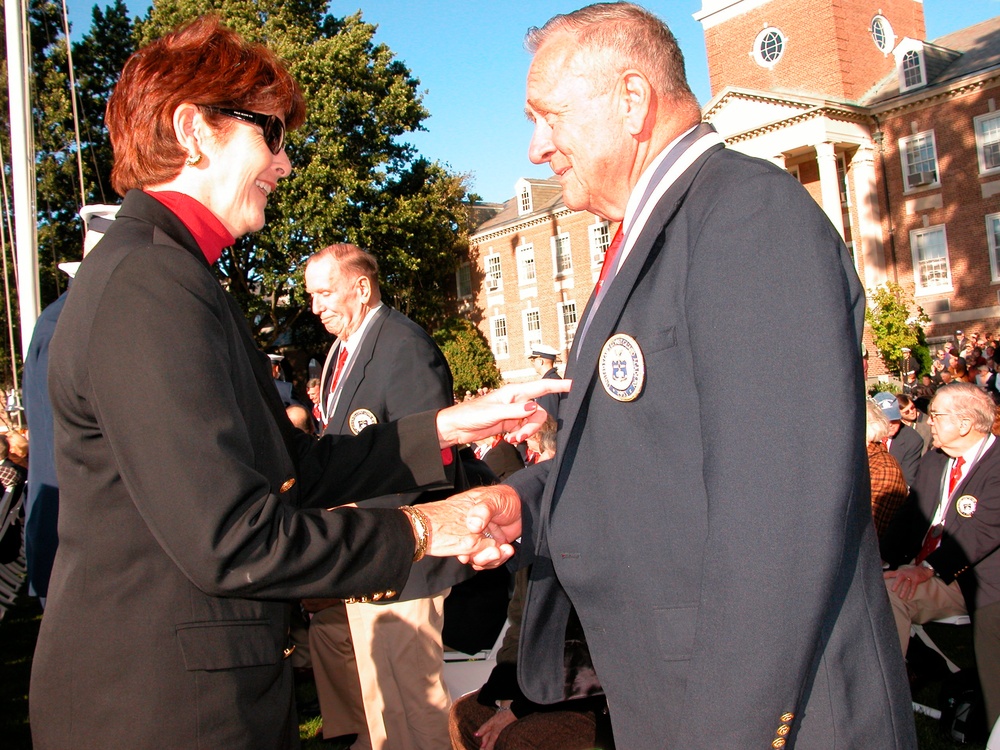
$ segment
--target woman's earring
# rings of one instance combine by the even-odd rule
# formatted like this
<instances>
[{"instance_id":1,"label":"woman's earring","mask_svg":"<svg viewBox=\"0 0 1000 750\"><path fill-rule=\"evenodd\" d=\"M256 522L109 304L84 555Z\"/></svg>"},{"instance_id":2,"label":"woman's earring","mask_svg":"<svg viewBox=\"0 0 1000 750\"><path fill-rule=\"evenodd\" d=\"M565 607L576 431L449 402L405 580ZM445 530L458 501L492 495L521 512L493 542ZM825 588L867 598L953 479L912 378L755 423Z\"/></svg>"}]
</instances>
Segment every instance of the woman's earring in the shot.
<instances>
[{"instance_id":1,"label":"woman's earring","mask_svg":"<svg viewBox=\"0 0 1000 750\"><path fill-rule=\"evenodd\" d=\"M188 156L185 160L185 165L193 167L199 164L202 159L202 155L199 153Z\"/></svg>"}]
</instances>

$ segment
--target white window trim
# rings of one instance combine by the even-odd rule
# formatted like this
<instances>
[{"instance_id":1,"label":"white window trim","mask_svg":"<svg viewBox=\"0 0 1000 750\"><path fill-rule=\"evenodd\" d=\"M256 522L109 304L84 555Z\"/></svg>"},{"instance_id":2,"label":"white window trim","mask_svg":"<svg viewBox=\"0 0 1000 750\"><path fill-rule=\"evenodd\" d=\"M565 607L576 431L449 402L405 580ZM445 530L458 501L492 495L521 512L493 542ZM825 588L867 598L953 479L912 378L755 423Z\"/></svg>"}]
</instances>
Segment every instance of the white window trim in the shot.
<instances>
[{"instance_id":1,"label":"white window trim","mask_svg":"<svg viewBox=\"0 0 1000 750\"><path fill-rule=\"evenodd\" d=\"M580 310L576 305L576 300L568 300L564 302L557 302L556 306L559 329L559 337L560 349L565 351L570 349L572 344L567 335L564 313L565 308L572 305L576 313L577 318L573 333L574 340L580 321Z\"/></svg>"},{"instance_id":2,"label":"white window trim","mask_svg":"<svg viewBox=\"0 0 1000 750\"><path fill-rule=\"evenodd\" d=\"M1000 282L1000 248L995 235L992 229L991 223L995 220L1000 224L1000 213L994 213L985 216L985 221L991 271L991 281L995 283Z\"/></svg>"},{"instance_id":3,"label":"white window trim","mask_svg":"<svg viewBox=\"0 0 1000 750\"><path fill-rule=\"evenodd\" d=\"M486 290L488 294L497 293L503 291L503 284L502 263L499 254L495 253L491 253L484 258L484 269L485 273L484 284ZM492 259L496 259L496 266L499 272L495 277L491 272L490 267ZM490 281L496 279L496 286L491 288Z\"/></svg>"},{"instance_id":4,"label":"white window trim","mask_svg":"<svg viewBox=\"0 0 1000 750\"><path fill-rule=\"evenodd\" d=\"M980 123L987 120L996 119L1000 119L1000 111L996 111L974 117L974 130L976 139L977 157L981 175L989 175L1000 174L1000 165L991 168L986 166L984 151L985 145L980 127Z\"/></svg>"},{"instance_id":5,"label":"white window trim","mask_svg":"<svg viewBox=\"0 0 1000 750\"><path fill-rule=\"evenodd\" d=\"M602 233L606 233L609 247L612 239L610 232L610 224L607 220L588 226L588 232L589 246L592 266L599 267L603 262L606 252L606 248L599 250L597 249L598 239Z\"/></svg>"},{"instance_id":6,"label":"white window trim","mask_svg":"<svg viewBox=\"0 0 1000 750\"><path fill-rule=\"evenodd\" d=\"M572 241L568 232L563 232L550 238L550 245L551 249L554 278L558 279L567 277L573 275L574 267L572 255ZM558 239L566 239L569 249L569 268L564 270L559 271L558 254Z\"/></svg>"},{"instance_id":7,"label":"white window trim","mask_svg":"<svg viewBox=\"0 0 1000 750\"><path fill-rule=\"evenodd\" d=\"M907 37L902 40L893 51L896 63L898 83L901 93L927 86L927 70L923 42ZM916 53L918 58L918 64L921 80L908 86L906 82L903 67L903 62L910 51Z\"/></svg>"},{"instance_id":8,"label":"white window trim","mask_svg":"<svg viewBox=\"0 0 1000 750\"><path fill-rule=\"evenodd\" d=\"M471 263L467 261L459 264L459 267L456 271L456 293L459 299L468 299L472 297L474 293L472 282ZM463 294L462 289L461 278L463 271L467 272L469 277L468 293Z\"/></svg>"},{"instance_id":9,"label":"white window trim","mask_svg":"<svg viewBox=\"0 0 1000 750\"><path fill-rule=\"evenodd\" d=\"M518 216L522 216L532 213L533 209L533 195L530 183L526 180L521 179L515 185L516 198L518 211Z\"/></svg>"},{"instance_id":10,"label":"white window trim","mask_svg":"<svg viewBox=\"0 0 1000 750\"><path fill-rule=\"evenodd\" d=\"M772 26L768 26L761 30L754 41L751 53L753 60L759 65L769 70L774 68L782 59L787 49L788 39L786 34L776 27ZM772 33L777 33L781 43L781 48L776 58L769 61L764 58L762 52L762 46L764 37Z\"/></svg>"},{"instance_id":11,"label":"white window trim","mask_svg":"<svg viewBox=\"0 0 1000 750\"><path fill-rule=\"evenodd\" d=\"M543 339L542 333L540 308L530 308L522 311L522 322L524 334L524 348L526 357L530 355L534 347L535 343L542 343ZM529 316L533 313L538 316L538 328L536 332L529 329ZM532 333L536 334L537 338L532 337Z\"/></svg>"},{"instance_id":12,"label":"white window trim","mask_svg":"<svg viewBox=\"0 0 1000 750\"><path fill-rule=\"evenodd\" d=\"M916 229L910 231L910 237L911 257L915 289L914 296L929 296L953 292L953 279L950 264L950 253L947 238L946 228L944 224L940 224ZM938 231L942 233L945 254L944 258L947 270L947 283L939 286L931 287L925 287L921 284L919 265L919 259L916 244L917 236Z\"/></svg>"},{"instance_id":13,"label":"white window trim","mask_svg":"<svg viewBox=\"0 0 1000 750\"><path fill-rule=\"evenodd\" d=\"M500 360L509 359L510 353L509 338L510 340L510 333L507 321L506 315L498 315L489 317L490 325L490 337L491 347L495 359ZM497 334L497 322L502 320L505 333L503 336ZM502 340L505 349L502 353L498 351L498 344Z\"/></svg>"},{"instance_id":14,"label":"white window trim","mask_svg":"<svg viewBox=\"0 0 1000 750\"><path fill-rule=\"evenodd\" d=\"M936 147L936 137L933 130L926 130L898 139L898 145L903 181L904 194L941 187L941 169ZM921 137L929 137L933 151L935 171L935 179L924 185L910 187L910 174L907 156L907 143Z\"/></svg>"},{"instance_id":15,"label":"white window trim","mask_svg":"<svg viewBox=\"0 0 1000 750\"><path fill-rule=\"evenodd\" d=\"M533 285L537 283L537 266L533 243L526 243L516 247L515 254L517 265L518 280L520 286ZM525 265L522 261L522 256L526 255L530 251L532 261L531 266L534 273L534 277L530 279L526 278L525 272Z\"/></svg>"},{"instance_id":16,"label":"white window trim","mask_svg":"<svg viewBox=\"0 0 1000 750\"><path fill-rule=\"evenodd\" d=\"M881 14L876 14L871 20L869 24L869 34L879 50L886 56L891 53L895 45L896 36L891 24L885 16ZM872 30L876 22L880 22L885 33L885 48L881 47L875 40Z\"/></svg>"}]
</instances>

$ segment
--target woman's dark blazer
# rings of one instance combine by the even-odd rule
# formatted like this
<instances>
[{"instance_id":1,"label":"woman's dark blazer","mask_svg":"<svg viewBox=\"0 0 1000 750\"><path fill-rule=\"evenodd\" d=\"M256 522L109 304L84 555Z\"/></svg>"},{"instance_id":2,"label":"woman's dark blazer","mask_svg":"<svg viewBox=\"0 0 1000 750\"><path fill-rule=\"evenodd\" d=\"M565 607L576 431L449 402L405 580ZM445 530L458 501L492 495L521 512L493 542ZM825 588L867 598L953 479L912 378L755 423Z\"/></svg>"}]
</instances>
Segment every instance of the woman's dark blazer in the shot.
<instances>
[{"instance_id":1,"label":"woman's dark blazer","mask_svg":"<svg viewBox=\"0 0 1000 750\"><path fill-rule=\"evenodd\" d=\"M405 515L393 510L325 510L344 499L447 484L431 413L370 429L355 437L314 440L289 429L267 365L234 301L219 284L190 233L173 213L149 195L132 190L106 236L82 264L51 343L49 381L55 419L56 461L61 493L58 549L33 666L29 711L35 748L211 748L282 748L298 746L290 666L283 656L287 641L286 600L307 597L348 597L402 589L415 545Z\"/></svg>"}]
</instances>

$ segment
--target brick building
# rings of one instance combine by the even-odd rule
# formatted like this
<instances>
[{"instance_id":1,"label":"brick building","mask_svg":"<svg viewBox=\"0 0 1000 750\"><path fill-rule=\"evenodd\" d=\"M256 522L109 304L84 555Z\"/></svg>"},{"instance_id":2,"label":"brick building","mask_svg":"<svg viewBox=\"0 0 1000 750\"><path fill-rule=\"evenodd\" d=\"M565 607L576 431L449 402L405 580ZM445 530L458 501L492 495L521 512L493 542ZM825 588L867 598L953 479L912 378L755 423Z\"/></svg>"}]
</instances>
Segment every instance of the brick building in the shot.
<instances>
[{"instance_id":1,"label":"brick building","mask_svg":"<svg viewBox=\"0 0 1000 750\"><path fill-rule=\"evenodd\" d=\"M1000 330L1000 49L1000 17L927 42L922 0L704 0L696 17L704 29L713 97L703 112L732 148L773 161L796 176L824 209L851 249L860 278L869 290L887 281L898 282L930 317L929 341L947 338L957 328L995 334ZM491 342L504 376L515 381L533 374L523 354L534 339L565 348L593 285L610 229L594 216L564 208L556 182L522 179L513 198L472 234L473 256L485 282L468 301L484 313L480 328ZM531 253L533 249L531 282L520 265ZM562 256L571 257L572 270L557 267Z\"/></svg>"}]
</instances>

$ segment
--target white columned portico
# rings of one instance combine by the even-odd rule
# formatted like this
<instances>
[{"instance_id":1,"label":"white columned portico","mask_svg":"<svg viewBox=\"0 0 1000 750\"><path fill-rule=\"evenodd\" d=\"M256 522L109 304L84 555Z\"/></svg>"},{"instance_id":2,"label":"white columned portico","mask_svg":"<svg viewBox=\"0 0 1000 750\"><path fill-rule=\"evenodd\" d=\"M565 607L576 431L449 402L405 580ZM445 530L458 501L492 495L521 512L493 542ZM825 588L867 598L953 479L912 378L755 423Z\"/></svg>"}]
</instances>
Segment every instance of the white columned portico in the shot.
<instances>
[{"instance_id":1,"label":"white columned portico","mask_svg":"<svg viewBox=\"0 0 1000 750\"><path fill-rule=\"evenodd\" d=\"M834 144L829 142L823 142L815 145L821 186L822 208L843 239L845 236L845 232L837 170L837 165Z\"/></svg>"},{"instance_id":2,"label":"white columned portico","mask_svg":"<svg viewBox=\"0 0 1000 750\"><path fill-rule=\"evenodd\" d=\"M887 273L877 192L874 145L869 139L860 144L851 162L858 218L857 237L855 243L855 256L863 259L863 281L866 288L871 290L887 281Z\"/></svg>"}]
</instances>

